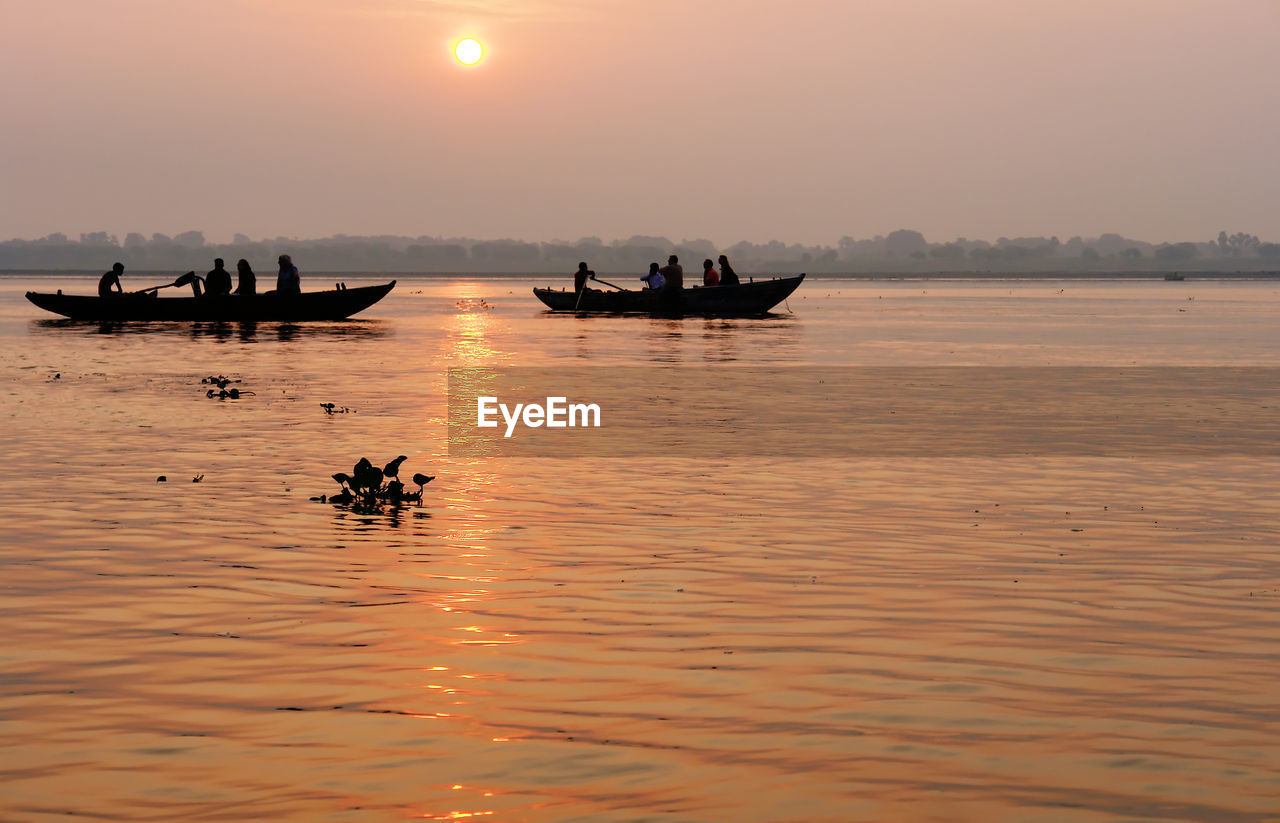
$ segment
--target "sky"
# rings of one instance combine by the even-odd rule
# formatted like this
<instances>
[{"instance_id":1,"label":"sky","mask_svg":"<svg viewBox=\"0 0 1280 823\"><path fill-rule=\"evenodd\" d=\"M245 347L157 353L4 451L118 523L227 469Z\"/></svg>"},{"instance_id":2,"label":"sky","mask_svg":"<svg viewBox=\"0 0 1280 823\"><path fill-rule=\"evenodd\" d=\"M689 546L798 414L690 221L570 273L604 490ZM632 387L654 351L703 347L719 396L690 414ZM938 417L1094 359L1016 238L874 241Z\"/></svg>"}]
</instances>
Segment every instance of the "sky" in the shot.
<instances>
[{"instance_id":1,"label":"sky","mask_svg":"<svg viewBox=\"0 0 1280 823\"><path fill-rule=\"evenodd\" d=\"M1222 229L1280 242L1280 0L457 0L0 0L0 239L100 231L118 234L201 230L212 243L242 232L254 238L381 234L545 241L634 235L825 244L912 228L935 240L1114 233L1152 242L1212 239ZM471 68L453 59L453 44L470 35L485 44L486 58Z\"/></svg>"}]
</instances>

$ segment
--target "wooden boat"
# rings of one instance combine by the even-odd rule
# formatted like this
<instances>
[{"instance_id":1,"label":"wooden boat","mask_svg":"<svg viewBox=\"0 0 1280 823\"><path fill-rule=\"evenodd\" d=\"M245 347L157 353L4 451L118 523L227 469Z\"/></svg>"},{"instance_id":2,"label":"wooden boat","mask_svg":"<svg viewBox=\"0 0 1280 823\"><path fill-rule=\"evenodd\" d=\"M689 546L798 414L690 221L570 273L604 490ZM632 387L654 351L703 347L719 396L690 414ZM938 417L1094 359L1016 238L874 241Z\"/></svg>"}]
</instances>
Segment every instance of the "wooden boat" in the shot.
<instances>
[{"instance_id":1,"label":"wooden boat","mask_svg":"<svg viewBox=\"0 0 1280 823\"><path fill-rule=\"evenodd\" d=\"M153 292L107 297L26 292L27 299L40 308L76 320L109 321L291 321L342 320L375 304L391 291L395 284L395 280L379 285L286 295L269 292L246 298L238 296L159 297Z\"/></svg>"},{"instance_id":2,"label":"wooden boat","mask_svg":"<svg viewBox=\"0 0 1280 823\"><path fill-rule=\"evenodd\" d=\"M800 285L806 275L740 283L736 285L686 288L674 294L663 290L628 290L606 291L588 288L580 295L567 289L534 288L534 295L553 311L587 313L637 313L661 315L687 315L739 317L763 315L785 299Z\"/></svg>"}]
</instances>

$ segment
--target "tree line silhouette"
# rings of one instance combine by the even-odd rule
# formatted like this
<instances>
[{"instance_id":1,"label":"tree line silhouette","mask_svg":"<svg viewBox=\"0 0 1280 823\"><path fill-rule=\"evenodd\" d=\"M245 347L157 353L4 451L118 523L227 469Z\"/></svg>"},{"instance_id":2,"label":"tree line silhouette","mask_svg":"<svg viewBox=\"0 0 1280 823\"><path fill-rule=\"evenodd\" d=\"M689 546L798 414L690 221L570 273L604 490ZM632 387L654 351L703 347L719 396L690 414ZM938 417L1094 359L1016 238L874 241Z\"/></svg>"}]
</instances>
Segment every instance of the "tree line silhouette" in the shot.
<instances>
[{"instance_id":1,"label":"tree line silhouette","mask_svg":"<svg viewBox=\"0 0 1280 823\"><path fill-rule=\"evenodd\" d=\"M256 240L237 233L230 243L209 243L199 230L174 235L129 233L123 240L107 232L82 233L76 241L59 232L34 240L16 239L0 242L0 271L96 271L119 260L131 270L197 269L215 258L271 261L284 252L293 255L310 272L547 273L570 271L583 259L599 272L638 272L674 253L691 262L727 254L741 272L873 273L984 272L1002 273L1199 271L1272 271L1280 269L1280 243L1264 242L1251 233L1222 231L1213 240L1152 243L1107 233L1094 238L1027 237L929 242L918 230L904 229L859 240L847 235L833 245L739 242L722 248L707 239L681 239L639 235L607 243L593 236L571 241L480 240L467 238L338 235L315 239L280 237Z\"/></svg>"}]
</instances>

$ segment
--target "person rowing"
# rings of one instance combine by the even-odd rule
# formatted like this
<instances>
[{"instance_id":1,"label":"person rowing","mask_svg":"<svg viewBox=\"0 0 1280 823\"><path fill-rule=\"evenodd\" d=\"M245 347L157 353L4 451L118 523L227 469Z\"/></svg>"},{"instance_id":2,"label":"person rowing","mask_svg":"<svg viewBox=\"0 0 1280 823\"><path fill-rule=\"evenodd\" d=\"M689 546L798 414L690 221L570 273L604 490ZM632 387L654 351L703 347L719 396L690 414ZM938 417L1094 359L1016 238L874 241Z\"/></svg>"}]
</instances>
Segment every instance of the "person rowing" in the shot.
<instances>
[{"instance_id":1,"label":"person rowing","mask_svg":"<svg viewBox=\"0 0 1280 823\"><path fill-rule=\"evenodd\" d=\"M577 270L574 275L574 283L575 293L579 293L585 290L587 281L595 279L595 272L589 269L586 262L580 262Z\"/></svg>"},{"instance_id":2,"label":"person rowing","mask_svg":"<svg viewBox=\"0 0 1280 823\"><path fill-rule=\"evenodd\" d=\"M109 272L104 273L100 279L98 286L98 295L102 298L120 296L124 295L120 279L125 267L117 261Z\"/></svg>"}]
</instances>

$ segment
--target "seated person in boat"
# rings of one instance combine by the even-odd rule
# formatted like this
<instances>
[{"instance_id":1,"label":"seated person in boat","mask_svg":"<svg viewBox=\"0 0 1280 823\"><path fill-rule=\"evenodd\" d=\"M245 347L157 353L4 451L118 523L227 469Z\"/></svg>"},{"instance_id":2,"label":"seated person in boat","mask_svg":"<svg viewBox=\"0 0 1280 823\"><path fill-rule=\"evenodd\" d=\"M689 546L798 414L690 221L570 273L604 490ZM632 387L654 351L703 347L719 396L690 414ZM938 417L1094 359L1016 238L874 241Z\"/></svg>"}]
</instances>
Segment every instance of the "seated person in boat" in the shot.
<instances>
[{"instance_id":1,"label":"seated person in boat","mask_svg":"<svg viewBox=\"0 0 1280 823\"><path fill-rule=\"evenodd\" d=\"M740 281L734 270L729 263L727 256L722 254L718 258L720 266L720 284L726 286L735 285L739 285Z\"/></svg>"},{"instance_id":2,"label":"seated person in boat","mask_svg":"<svg viewBox=\"0 0 1280 823\"><path fill-rule=\"evenodd\" d=\"M248 262L244 259L240 259L237 263L238 277L238 282L236 290L234 294L246 297L252 297L256 295L256 277Z\"/></svg>"},{"instance_id":3,"label":"seated person in boat","mask_svg":"<svg viewBox=\"0 0 1280 823\"><path fill-rule=\"evenodd\" d=\"M283 254L278 257L279 269L276 291L282 294L300 294L300 277L298 269L292 262L290 255Z\"/></svg>"},{"instance_id":4,"label":"seated person in boat","mask_svg":"<svg viewBox=\"0 0 1280 823\"><path fill-rule=\"evenodd\" d=\"M208 272L205 278L205 288L207 296L224 296L230 294L232 285L230 273L224 267L224 262L222 258L216 258L214 262L214 268Z\"/></svg>"},{"instance_id":5,"label":"seated person in boat","mask_svg":"<svg viewBox=\"0 0 1280 823\"><path fill-rule=\"evenodd\" d=\"M720 281L719 275L714 268L713 260L707 259L703 262L704 276L704 287L711 287L719 285Z\"/></svg>"},{"instance_id":6,"label":"seated person in boat","mask_svg":"<svg viewBox=\"0 0 1280 823\"><path fill-rule=\"evenodd\" d=\"M649 273L639 278L646 283L646 288L650 290L661 290L665 284L665 279L659 268L658 263L654 262L650 264Z\"/></svg>"},{"instance_id":7,"label":"seated person in boat","mask_svg":"<svg viewBox=\"0 0 1280 823\"><path fill-rule=\"evenodd\" d=\"M121 296L123 292L120 280L120 276L123 272L125 267L118 262L113 265L111 271L104 273L100 279L98 286L98 297L104 297Z\"/></svg>"},{"instance_id":8,"label":"seated person in boat","mask_svg":"<svg viewBox=\"0 0 1280 823\"><path fill-rule=\"evenodd\" d=\"M588 269L586 262L579 262L578 269L574 276L574 281L575 293L582 292L586 287L587 280L594 280L596 275L593 271Z\"/></svg>"},{"instance_id":9,"label":"seated person in boat","mask_svg":"<svg viewBox=\"0 0 1280 823\"><path fill-rule=\"evenodd\" d=\"M665 280L665 289L669 291L681 291L683 288L683 268L678 262L678 257L673 254L668 258L668 264L659 270Z\"/></svg>"}]
</instances>

